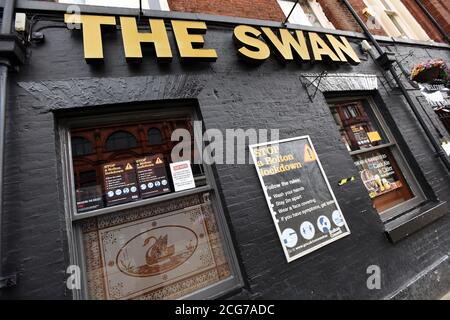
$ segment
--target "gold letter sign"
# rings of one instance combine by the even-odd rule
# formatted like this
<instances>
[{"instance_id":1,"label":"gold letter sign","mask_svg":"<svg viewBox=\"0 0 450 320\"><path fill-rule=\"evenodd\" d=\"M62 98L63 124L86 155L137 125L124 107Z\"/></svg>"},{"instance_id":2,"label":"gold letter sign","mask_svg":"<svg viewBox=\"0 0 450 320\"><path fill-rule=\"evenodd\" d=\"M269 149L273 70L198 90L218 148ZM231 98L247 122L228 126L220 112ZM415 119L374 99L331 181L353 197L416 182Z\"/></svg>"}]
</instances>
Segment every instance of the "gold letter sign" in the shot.
<instances>
[{"instance_id":1,"label":"gold letter sign","mask_svg":"<svg viewBox=\"0 0 450 320\"><path fill-rule=\"evenodd\" d=\"M116 20L114 16L104 16L82 15L65 14L65 23L75 23L82 24L83 36L84 51L84 55L86 60L97 59L103 59L103 51L101 29L101 25L116 25Z\"/></svg>"},{"instance_id":2,"label":"gold letter sign","mask_svg":"<svg viewBox=\"0 0 450 320\"><path fill-rule=\"evenodd\" d=\"M120 17L120 21L122 29L122 35L125 54L127 59L141 59L142 57L141 43L145 42L154 44L156 55L159 60L172 60L172 54L168 37L163 20L149 19L151 29L151 33L147 32L139 32L137 26L135 17Z\"/></svg>"},{"instance_id":3,"label":"gold letter sign","mask_svg":"<svg viewBox=\"0 0 450 320\"><path fill-rule=\"evenodd\" d=\"M234 28L233 37L238 49L238 54L249 61L262 62L269 58L272 52L284 62L295 60L302 62L314 61L319 62L326 60L336 63L348 63L356 65L360 63L360 59L347 39L343 36L334 36L330 34L319 34L315 32L309 32L305 34L300 30L291 30L283 28L255 27L244 25L239 25ZM123 45L126 59L142 59L143 55L141 45L145 43L152 43L155 49L157 59L170 61L173 57L165 22L161 19L149 19L150 32L144 31L139 31L135 17L120 17L120 22L122 33ZM204 35L207 29L206 23L201 21L193 21L171 20L173 33L181 60L194 59L198 60L215 61L218 56L215 49L203 48L205 42ZM65 14L65 23L78 23L82 25L83 33L84 56L86 60L103 60L103 52L101 26L105 25L116 26L116 18L111 16L79 15Z\"/></svg>"}]
</instances>

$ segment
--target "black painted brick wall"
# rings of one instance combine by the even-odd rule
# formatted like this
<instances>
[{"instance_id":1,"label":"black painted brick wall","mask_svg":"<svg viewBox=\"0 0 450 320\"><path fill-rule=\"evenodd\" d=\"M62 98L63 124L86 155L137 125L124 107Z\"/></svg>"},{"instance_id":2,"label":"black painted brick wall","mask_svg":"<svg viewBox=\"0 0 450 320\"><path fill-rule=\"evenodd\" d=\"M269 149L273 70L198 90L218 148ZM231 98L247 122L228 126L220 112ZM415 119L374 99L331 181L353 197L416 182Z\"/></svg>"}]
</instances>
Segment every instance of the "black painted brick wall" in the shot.
<instances>
[{"instance_id":1,"label":"black painted brick wall","mask_svg":"<svg viewBox=\"0 0 450 320\"><path fill-rule=\"evenodd\" d=\"M53 110L112 104L130 101L144 101L186 98L197 99L207 128L230 129L242 128L279 129L281 138L310 134L351 231L351 235L291 263L286 262L253 165L216 165L232 234L248 285L231 298L321 299L326 298L383 298L399 288L427 267L450 251L450 215L446 216L395 245L389 243L383 232L383 227L360 180L338 188L337 183L341 178L358 174L351 158L342 143L323 95L319 92L312 103L299 83L300 72L322 71L381 74L370 59L355 67L345 65L339 68L321 65L310 68L293 63L282 65L273 57L260 66L251 66L239 60L232 38L232 29L209 26L206 44L218 50L219 58L215 63L180 64L176 56L170 65L158 65L151 53L146 52L143 62L135 66L125 63L119 32L104 36L105 63L101 66L89 66L83 59L81 36L65 29L45 29L46 43L31 48L27 62L11 79L7 126L4 242L6 271L19 273L18 287L0 291L1 298L71 298L71 293L65 289L65 270L69 263L57 137L57 129ZM443 200L450 201L450 178L433 154L433 150L401 95L395 90L386 91L380 86L379 93L432 189ZM405 55L412 49L415 53L403 63L408 67L427 58L442 57L450 61L450 51L398 45L389 49ZM373 264L380 265L382 273L382 290L368 290L366 286L366 268Z\"/></svg>"}]
</instances>

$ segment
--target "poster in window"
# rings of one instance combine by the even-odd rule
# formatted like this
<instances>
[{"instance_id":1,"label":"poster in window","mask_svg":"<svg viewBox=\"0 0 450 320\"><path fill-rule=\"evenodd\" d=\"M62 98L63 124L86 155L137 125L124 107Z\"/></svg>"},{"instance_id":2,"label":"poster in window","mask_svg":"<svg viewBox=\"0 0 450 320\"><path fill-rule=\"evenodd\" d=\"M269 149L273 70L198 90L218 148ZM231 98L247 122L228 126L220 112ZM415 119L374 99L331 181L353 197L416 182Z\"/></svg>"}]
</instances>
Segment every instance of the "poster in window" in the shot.
<instances>
[{"instance_id":1,"label":"poster in window","mask_svg":"<svg viewBox=\"0 0 450 320\"><path fill-rule=\"evenodd\" d=\"M329 184L313 146L309 136L303 136L260 144L251 145L250 150L263 190L288 263L350 234L348 226Z\"/></svg>"},{"instance_id":2,"label":"poster in window","mask_svg":"<svg viewBox=\"0 0 450 320\"><path fill-rule=\"evenodd\" d=\"M354 136L357 143L360 148L367 148L372 146L369 137L366 132L364 128L362 126L358 126L354 125L356 126L351 126L352 131Z\"/></svg>"},{"instance_id":3,"label":"poster in window","mask_svg":"<svg viewBox=\"0 0 450 320\"><path fill-rule=\"evenodd\" d=\"M76 198L77 212L80 213L98 209L103 207L103 199L101 193L101 187L97 185L93 186L77 188L76 193Z\"/></svg>"},{"instance_id":4,"label":"poster in window","mask_svg":"<svg viewBox=\"0 0 450 320\"><path fill-rule=\"evenodd\" d=\"M176 162L170 164L170 168L173 182L174 186L176 192L185 190L195 188L195 182L190 162L189 159L185 161Z\"/></svg>"},{"instance_id":5,"label":"poster in window","mask_svg":"<svg viewBox=\"0 0 450 320\"><path fill-rule=\"evenodd\" d=\"M164 157L162 154L157 154L152 156L148 156L140 159L136 159L136 166L137 178L139 187L139 191L142 198L152 197L158 195L170 192L171 191L167 174Z\"/></svg>"},{"instance_id":6,"label":"poster in window","mask_svg":"<svg viewBox=\"0 0 450 320\"><path fill-rule=\"evenodd\" d=\"M367 154L359 155L355 163L359 171L363 183L368 191L371 198L374 198L400 188L403 186L399 176L396 172L387 154L381 151L377 151Z\"/></svg>"},{"instance_id":7,"label":"poster in window","mask_svg":"<svg viewBox=\"0 0 450 320\"><path fill-rule=\"evenodd\" d=\"M137 186L135 163L134 159L112 162L103 165L102 168L104 180L105 196L107 206L128 202L139 198L139 194Z\"/></svg>"}]
</instances>

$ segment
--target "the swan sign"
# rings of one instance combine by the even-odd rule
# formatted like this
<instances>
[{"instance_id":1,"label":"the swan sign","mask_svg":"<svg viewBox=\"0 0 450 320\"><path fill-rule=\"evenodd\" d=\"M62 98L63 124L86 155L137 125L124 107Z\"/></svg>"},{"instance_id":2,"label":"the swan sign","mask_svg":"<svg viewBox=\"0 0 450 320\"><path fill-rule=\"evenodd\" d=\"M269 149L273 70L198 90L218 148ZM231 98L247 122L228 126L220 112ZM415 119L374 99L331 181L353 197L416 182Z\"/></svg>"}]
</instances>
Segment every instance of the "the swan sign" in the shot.
<instances>
[{"instance_id":1,"label":"the swan sign","mask_svg":"<svg viewBox=\"0 0 450 320\"><path fill-rule=\"evenodd\" d=\"M125 59L133 61L142 59L143 55L141 46L150 44L154 47L156 58L160 61L171 61L173 57L173 49L169 39L168 29L172 31L178 52L180 60L197 60L216 61L218 54L215 48L206 48L204 35L207 31L206 22L200 21L170 20L170 27L166 26L166 22L162 19L147 19L143 20L147 30L142 30L143 26L138 24L135 17L122 17L72 14L65 14L65 21L69 29L82 29L84 56L87 61L100 61L104 59L103 42L108 37L103 38L102 34L108 29L115 31L117 26L120 25ZM236 25L233 30L233 35L239 56L254 62L263 62L273 54L285 62L294 60L300 62L322 62L360 64L360 59L345 36L332 35L332 34L282 28L259 27L246 25Z\"/></svg>"}]
</instances>

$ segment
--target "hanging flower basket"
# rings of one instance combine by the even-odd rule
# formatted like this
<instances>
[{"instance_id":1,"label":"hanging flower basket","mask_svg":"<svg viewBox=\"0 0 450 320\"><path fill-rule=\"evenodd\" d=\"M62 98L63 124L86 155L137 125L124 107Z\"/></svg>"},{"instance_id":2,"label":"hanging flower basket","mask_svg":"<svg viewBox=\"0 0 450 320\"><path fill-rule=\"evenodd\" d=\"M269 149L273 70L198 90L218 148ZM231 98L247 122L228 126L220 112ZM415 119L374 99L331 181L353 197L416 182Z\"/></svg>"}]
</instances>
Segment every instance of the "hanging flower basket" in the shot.
<instances>
[{"instance_id":1,"label":"hanging flower basket","mask_svg":"<svg viewBox=\"0 0 450 320\"><path fill-rule=\"evenodd\" d=\"M433 59L435 60L430 60L426 62L416 65L411 72L410 79L417 82L422 83L430 83L437 82L442 83L447 86L450 86L450 70L442 59Z\"/></svg>"}]
</instances>

